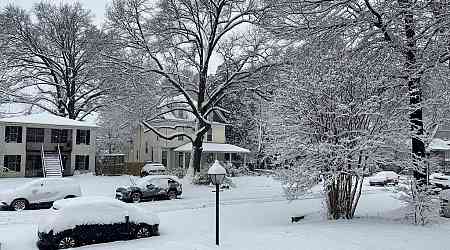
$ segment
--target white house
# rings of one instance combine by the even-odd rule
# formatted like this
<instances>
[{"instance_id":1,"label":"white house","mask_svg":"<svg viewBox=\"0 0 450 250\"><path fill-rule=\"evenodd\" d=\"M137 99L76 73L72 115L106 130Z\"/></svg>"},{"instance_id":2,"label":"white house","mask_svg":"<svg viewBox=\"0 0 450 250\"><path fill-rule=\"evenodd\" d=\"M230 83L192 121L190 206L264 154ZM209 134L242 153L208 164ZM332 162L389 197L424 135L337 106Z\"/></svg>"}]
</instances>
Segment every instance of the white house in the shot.
<instances>
[{"instance_id":1,"label":"white house","mask_svg":"<svg viewBox=\"0 0 450 250\"><path fill-rule=\"evenodd\" d=\"M188 139L181 136L169 141L162 138L142 125L135 131L128 156L128 161L135 162L143 162L148 161L161 163L169 168L178 168L187 169L189 164L190 154L192 149L192 145ZM245 164L246 156L251 152L247 149L226 143L225 129L227 122L223 115L219 112L212 112L208 118L211 122L212 126L205 136L203 145L202 162L203 167L211 165L216 160L227 162L231 162L237 165ZM196 119L191 113L180 110L167 113L149 123L163 135L169 136L178 132L183 132L187 134L193 135Z\"/></svg>"},{"instance_id":2,"label":"white house","mask_svg":"<svg viewBox=\"0 0 450 250\"><path fill-rule=\"evenodd\" d=\"M9 172L8 176L12 176L27 177L42 176L46 174L50 177L50 165L54 162L60 169L62 175L73 175L74 171L87 172L95 172L95 131L98 126L88 122L74 120L45 113L40 113L30 115L6 118L0 119L0 163L2 172Z\"/></svg>"}]
</instances>

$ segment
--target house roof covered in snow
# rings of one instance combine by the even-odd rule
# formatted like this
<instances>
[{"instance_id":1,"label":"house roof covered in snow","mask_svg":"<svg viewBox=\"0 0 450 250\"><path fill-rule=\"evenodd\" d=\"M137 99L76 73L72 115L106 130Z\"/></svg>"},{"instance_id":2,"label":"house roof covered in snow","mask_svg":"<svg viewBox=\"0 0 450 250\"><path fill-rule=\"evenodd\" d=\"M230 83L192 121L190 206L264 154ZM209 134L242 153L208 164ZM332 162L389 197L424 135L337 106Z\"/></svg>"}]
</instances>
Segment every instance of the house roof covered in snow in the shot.
<instances>
[{"instance_id":1,"label":"house roof covered in snow","mask_svg":"<svg viewBox=\"0 0 450 250\"><path fill-rule=\"evenodd\" d=\"M427 149L427 150L436 151L441 151L450 150L450 146L448 141L444 141L444 140L438 138L434 138L429 145Z\"/></svg>"},{"instance_id":2,"label":"house roof covered in snow","mask_svg":"<svg viewBox=\"0 0 450 250\"><path fill-rule=\"evenodd\" d=\"M28 124L45 125L63 126L70 127L90 127L95 128L100 127L90 122L73 120L68 118L62 117L47 113L42 112L44 113L40 113L22 116L18 116L0 119L0 123Z\"/></svg>"},{"instance_id":3,"label":"house roof covered in snow","mask_svg":"<svg viewBox=\"0 0 450 250\"><path fill-rule=\"evenodd\" d=\"M233 145L229 144L211 143L203 143L203 152L212 152L233 153L250 153L250 150ZM173 150L176 152L191 152L192 148L192 143L187 143Z\"/></svg>"},{"instance_id":4,"label":"house roof covered in snow","mask_svg":"<svg viewBox=\"0 0 450 250\"><path fill-rule=\"evenodd\" d=\"M168 97L163 100L159 106L159 108L165 109L169 109L172 107L181 107L185 108L190 109L185 97L182 95L177 95L179 96ZM195 121L196 119L195 115L191 112L175 110L176 111L166 113L161 116L166 120L175 121ZM224 123L228 123L228 121L220 110L214 110L212 113L217 116L213 118L215 122ZM193 104L197 105L197 101L193 100Z\"/></svg>"}]
</instances>

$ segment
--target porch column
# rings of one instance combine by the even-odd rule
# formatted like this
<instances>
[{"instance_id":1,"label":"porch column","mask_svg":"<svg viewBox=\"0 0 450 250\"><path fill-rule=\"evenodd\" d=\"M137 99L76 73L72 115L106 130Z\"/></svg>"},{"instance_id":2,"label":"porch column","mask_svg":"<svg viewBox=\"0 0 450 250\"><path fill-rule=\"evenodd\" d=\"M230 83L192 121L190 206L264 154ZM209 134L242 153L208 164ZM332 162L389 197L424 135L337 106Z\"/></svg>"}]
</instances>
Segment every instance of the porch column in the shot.
<instances>
[{"instance_id":1,"label":"porch column","mask_svg":"<svg viewBox=\"0 0 450 250\"><path fill-rule=\"evenodd\" d=\"M228 162L231 163L232 156L231 158L232 153L230 151L229 156Z\"/></svg>"},{"instance_id":2,"label":"porch column","mask_svg":"<svg viewBox=\"0 0 450 250\"><path fill-rule=\"evenodd\" d=\"M246 167L246 153L244 153L243 157L244 155L244 167Z\"/></svg>"},{"instance_id":3,"label":"porch column","mask_svg":"<svg viewBox=\"0 0 450 250\"><path fill-rule=\"evenodd\" d=\"M186 167L186 163L185 165L186 161L185 156L185 152L182 152L182 159L183 157L182 162L182 169L185 169Z\"/></svg>"}]
</instances>

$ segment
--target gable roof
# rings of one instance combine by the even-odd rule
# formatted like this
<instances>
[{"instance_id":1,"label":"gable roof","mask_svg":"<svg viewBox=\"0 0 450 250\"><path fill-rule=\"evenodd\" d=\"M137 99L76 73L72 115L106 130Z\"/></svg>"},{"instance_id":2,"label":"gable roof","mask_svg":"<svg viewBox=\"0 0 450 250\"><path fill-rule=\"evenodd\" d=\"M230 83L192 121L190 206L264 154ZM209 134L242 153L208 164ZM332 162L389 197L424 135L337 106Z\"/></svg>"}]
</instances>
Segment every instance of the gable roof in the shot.
<instances>
[{"instance_id":1,"label":"gable roof","mask_svg":"<svg viewBox=\"0 0 450 250\"><path fill-rule=\"evenodd\" d=\"M183 111L184 118L177 117L175 114L178 111L173 111L175 112L170 112L163 115L162 116L165 120L180 121L195 121L196 119L195 115L189 112ZM159 106L160 108L163 106L171 103L184 102L186 101L186 98L182 95L177 95L179 96L174 96L165 98L161 103ZM215 122L227 124L228 122L224 115L223 114L220 110L215 110L211 113L217 115L217 116L221 121L219 122L217 121ZM197 101L193 100L194 104L197 105ZM181 106L186 106L189 104L181 104ZM167 107L163 108L167 110Z\"/></svg>"},{"instance_id":2,"label":"gable roof","mask_svg":"<svg viewBox=\"0 0 450 250\"><path fill-rule=\"evenodd\" d=\"M77 127L89 127L96 128L100 127L90 122L73 120L68 118L62 117L47 113L44 112L42 113L33 114L29 115L12 117L0 119L0 123L8 123L29 124L52 125L58 126Z\"/></svg>"}]
</instances>

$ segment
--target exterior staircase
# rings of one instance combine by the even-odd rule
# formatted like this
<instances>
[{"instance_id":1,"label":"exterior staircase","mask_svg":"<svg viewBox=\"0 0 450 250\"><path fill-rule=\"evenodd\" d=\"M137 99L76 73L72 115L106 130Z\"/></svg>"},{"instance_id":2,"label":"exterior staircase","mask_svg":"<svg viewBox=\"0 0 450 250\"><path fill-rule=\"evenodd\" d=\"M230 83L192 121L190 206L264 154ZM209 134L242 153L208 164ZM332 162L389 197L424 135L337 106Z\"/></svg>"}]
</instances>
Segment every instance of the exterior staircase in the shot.
<instances>
[{"instance_id":1,"label":"exterior staircase","mask_svg":"<svg viewBox=\"0 0 450 250\"><path fill-rule=\"evenodd\" d=\"M41 152L43 172L45 178L62 177L63 168L62 164L60 151L58 145L58 152L44 152L42 147L42 152Z\"/></svg>"}]
</instances>

